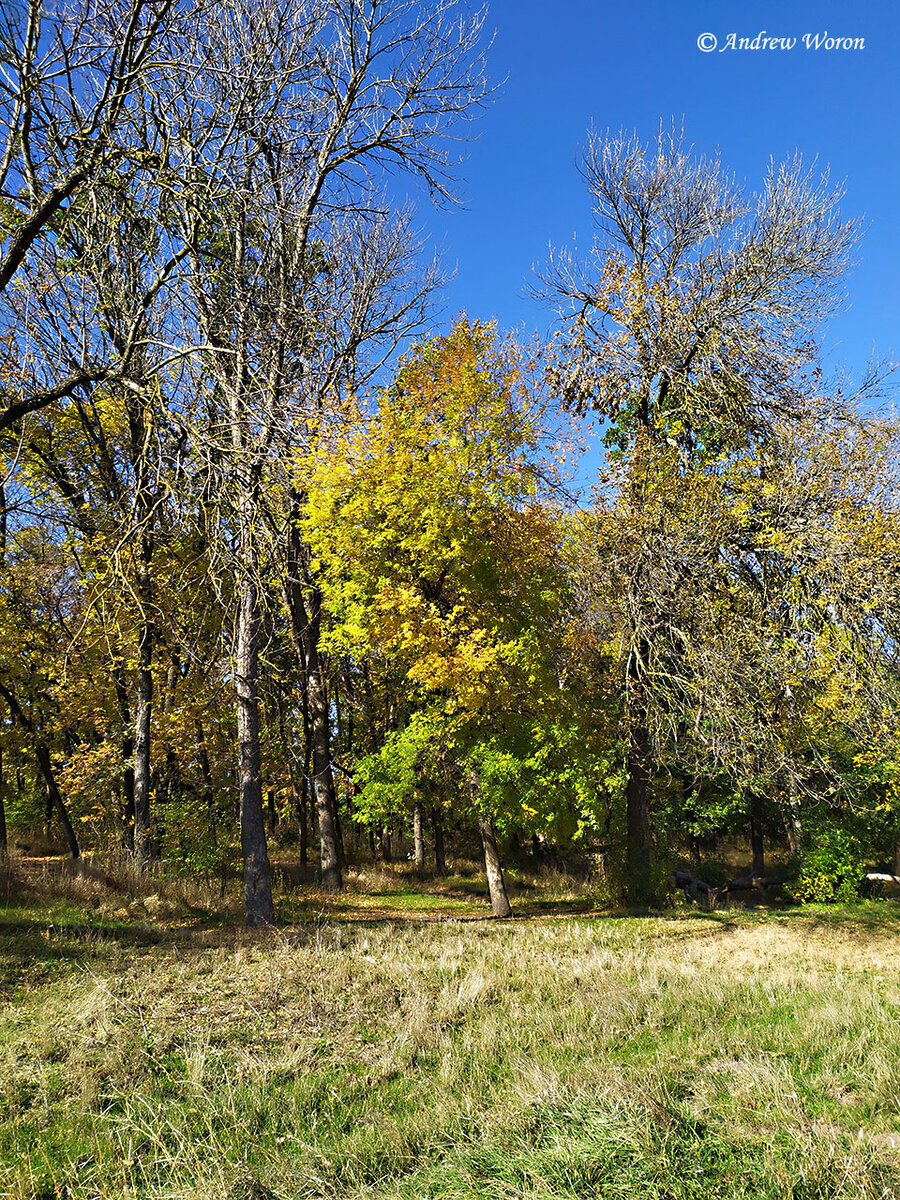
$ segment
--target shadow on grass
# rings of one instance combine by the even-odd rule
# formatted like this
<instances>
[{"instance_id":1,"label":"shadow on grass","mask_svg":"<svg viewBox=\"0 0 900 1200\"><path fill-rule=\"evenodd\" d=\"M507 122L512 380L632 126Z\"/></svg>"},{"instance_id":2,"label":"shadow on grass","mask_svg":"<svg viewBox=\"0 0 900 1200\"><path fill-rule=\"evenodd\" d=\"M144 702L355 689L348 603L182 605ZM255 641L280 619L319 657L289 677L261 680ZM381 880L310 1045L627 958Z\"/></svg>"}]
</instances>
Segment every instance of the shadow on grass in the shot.
<instances>
[{"instance_id":1,"label":"shadow on grass","mask_svg":"<svg viewBox=\"0 0 900 1200\"><path fill-rule=\"evenodd\" d=\"M844 903L799 906L780 910L772 914L781 920L790 921L811 930L839 930L846 933L897 935L900 931L900 901L892 899L878 899Z\"/></svg>"},{"instance_id":2,"label":"shadow on grass","mask_svg":"<svg viewBox=\"0 0 900 1200\"><path fill-rule=\"evenodd\" d=\"M278 923L274 929L246 930L235 912L183 905L180 918L167 920L139 917L126 920L92 917L87 906L32 898L0 905L0 997L41 981L61 968L112 954L133 952L157 946L191 950L281 937L300 944L322 938L324 929L376 927L382 925L488 923L498 929L528 922L578 920L592 923L650 921L662 923L661 936L676 939L696 936L691 930L727 933L743 925L774 920L812 931L831 930L848 936L895 935L900 932L900 901L870 900L851 904L706 910L697 907L670 909L598 909L592 896L536 896L531 886L523 896L515 882L511 888L513 908L511 921L493 919L482 879L472 878L427 879L398 874L395 887L381 880L372 890L351 888L335 897L310 886L288 890L277 896Z\"/></svg>"},{"instance_id":3,"label":"shadow on grass","mask_svg":"<svg viewBox=\"0 0 900 1200\"><path fill-rule=\"evenodd\" d=\"M31 989L53 978L59 971L98 957L108 950L141 949L158 944L163 938L154 928L88 922L83 920L39 921L13 917L0 912L0 998L9 999L22 989Z\"/></svg>"}]
</instances>

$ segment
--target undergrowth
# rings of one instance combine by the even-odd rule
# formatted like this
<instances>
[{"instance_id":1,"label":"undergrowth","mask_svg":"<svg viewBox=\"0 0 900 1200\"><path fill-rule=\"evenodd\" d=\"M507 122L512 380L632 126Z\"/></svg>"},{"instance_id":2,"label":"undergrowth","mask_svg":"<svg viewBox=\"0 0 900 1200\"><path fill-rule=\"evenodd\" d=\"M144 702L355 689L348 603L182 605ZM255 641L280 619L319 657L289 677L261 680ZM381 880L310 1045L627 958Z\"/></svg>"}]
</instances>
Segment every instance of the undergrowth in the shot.
<instances>
[{"instance_id":1,"label":"undergrowth","mask_svg":"<svg viewBox=\"0 0 900 1200\"><path fill-rule=\"evenodd\" d=\"M489 1198L508 1200L611 1197L866 1200L900 1194L900 918L893 902L783 912L569 915L573 894L543 895L537 880L522 888L531 915L506 923L483 920L483 899L468 892L466 876L427 885L408 871L379 870L354 879L356 889L334 904L299 890L282 897L281 911L295 910L296 922L265 934L249 934L163 893L159 917L99 915L97 904L24 892L0 905L0 1195L24 1198L175 1197L233 1200Z\"/></svg>"}]
</instances>

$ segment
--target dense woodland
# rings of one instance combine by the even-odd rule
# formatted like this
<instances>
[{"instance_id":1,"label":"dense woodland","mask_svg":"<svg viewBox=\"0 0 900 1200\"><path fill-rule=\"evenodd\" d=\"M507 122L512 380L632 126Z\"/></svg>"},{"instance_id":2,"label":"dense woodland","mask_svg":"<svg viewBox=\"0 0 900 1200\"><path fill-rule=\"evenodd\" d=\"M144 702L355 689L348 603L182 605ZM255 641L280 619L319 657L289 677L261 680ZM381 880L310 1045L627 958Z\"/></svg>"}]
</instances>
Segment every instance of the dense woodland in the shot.
<instances>
[{"instance_id":1,"label":"dense woodland","mask_svg":"<svg viewBox=\"0 0 900 1200\"><path fill-rule=\"evenodd\" d=\"M74 855L127 858L133 871L243 877L248 924L273 922L271 848L298 858L328 891L339 891L348 858L411 851L418 870L443 872L456 847L482 845L494 913L509 914L501 865L508 855L587 863L615 901L664 902L674 866L700 877L715 839L749 839L755 877L777 851L797 900L850 896L867 869L900 874L898 426L877 415L882 369L857 385L822 374L817 339L842 294L859 231L828 179L798 160L773 166L756 193L737 186L722 163L695 156L676 128L647 145L625 135L592 135L581 164L597 234L590 252L556 251L534 287L556 323L547 343L522 345L473 316L437 326L432 311L442 276L397 197L415 184L436 203L452 203L459 140L488 96L482 22L449 0L428 8L412 0L101 0L50 17L35 0L3 6L0 93L0 853L49 826ZM591 494L577 494L568 476L587 432L598 438Z\"/></svg>"}]
</instances>

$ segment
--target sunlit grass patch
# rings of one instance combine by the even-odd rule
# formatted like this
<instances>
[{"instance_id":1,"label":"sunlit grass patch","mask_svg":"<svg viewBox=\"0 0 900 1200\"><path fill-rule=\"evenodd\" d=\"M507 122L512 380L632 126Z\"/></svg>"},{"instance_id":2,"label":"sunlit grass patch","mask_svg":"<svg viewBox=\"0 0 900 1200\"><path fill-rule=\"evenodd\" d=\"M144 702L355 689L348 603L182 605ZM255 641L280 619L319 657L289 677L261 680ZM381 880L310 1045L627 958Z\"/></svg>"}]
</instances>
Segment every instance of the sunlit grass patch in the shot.
<instances>
[{"instance_id":1,"label":"sunlit grass patch","mask_svg":"<svg viewBox=\"0 0 900 1200\"><path fill-rule=\"evenodd\" d=\"M15 985L0 1008L0 1193L20 1197L271 1197L432 1198L683 1197L808 1197L871 1200L900 1192L900 926L896 906L884 903L813 912L560 916L553 911L509 922L446 918L449 901L485 912L445 880L424 886L404 871L365 879L371 893L355 892L301 922L259 935L219 929L216 945L163 927L158 945L135 940L148 924L104 925L96 939L43 933L34 910L16 909L34 928L5 936L6 962L17 962Z\"/></svg>"}]
</instances>

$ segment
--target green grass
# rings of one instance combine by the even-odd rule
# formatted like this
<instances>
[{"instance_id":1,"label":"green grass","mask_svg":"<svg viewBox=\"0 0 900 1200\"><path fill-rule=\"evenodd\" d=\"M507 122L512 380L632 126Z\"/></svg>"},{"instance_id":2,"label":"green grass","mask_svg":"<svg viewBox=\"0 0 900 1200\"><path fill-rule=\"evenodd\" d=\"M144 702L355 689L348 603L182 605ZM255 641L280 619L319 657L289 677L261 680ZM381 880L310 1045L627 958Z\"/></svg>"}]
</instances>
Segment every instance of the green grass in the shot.
<instances>
[{"instance_id":1,"label":"green grass","mask_svg":"<svg viewBox=\"0 0 900 1200\"><path fill-rule=\"evenodd\" d=\"M408 872L382 871L336 902L298 890L283 898L282 912L309 919L256 936L195 916L156 926L145 920L98 919L83 908L25 901L0 910L0 1194L15 1197L196 1197L247 1200L340 1197L352 1200L642 1198L654 1200L893 1197L900 1194L900 912L893 903L774 912L570 916L578 898L526 888L528 915L507 923L482 920L485 905L458 880L418 885Z\"/></svg>"}]
</instances>

